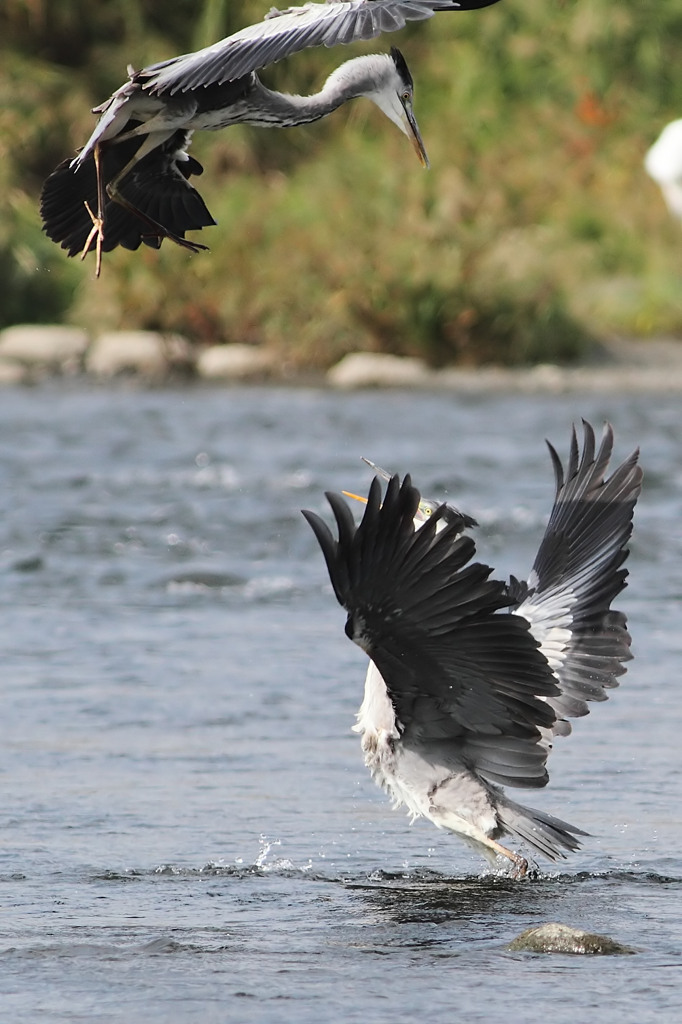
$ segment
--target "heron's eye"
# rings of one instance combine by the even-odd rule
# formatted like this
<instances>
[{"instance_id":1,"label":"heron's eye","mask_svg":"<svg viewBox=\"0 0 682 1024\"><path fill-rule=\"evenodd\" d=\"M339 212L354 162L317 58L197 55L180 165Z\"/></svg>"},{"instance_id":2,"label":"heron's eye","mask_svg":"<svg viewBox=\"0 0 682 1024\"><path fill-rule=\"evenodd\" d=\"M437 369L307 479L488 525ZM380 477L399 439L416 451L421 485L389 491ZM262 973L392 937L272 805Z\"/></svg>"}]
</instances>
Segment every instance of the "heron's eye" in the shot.
<instances>
[{"instance_id":1,"label":"heron's eye","mask_svg":"<svg viewBox=\"0 0 682 1024\"><path fill-rule=\"evenodd\" d=\"M402 99L404 103L410 102L411 98L411 94L408 92L404 92L402 95Z\"/></svg>"},{"instance_id":2,"label":"heron's eye","mask_svg":"<svg viewBox=\"0 0 682 1024\"><path fill-rule=\"evenodd\" d=\"M431 515L433 510L430 508L425 508L424 510L424 514L427 516L429 516Z\"/></svg>"}]
</instances>

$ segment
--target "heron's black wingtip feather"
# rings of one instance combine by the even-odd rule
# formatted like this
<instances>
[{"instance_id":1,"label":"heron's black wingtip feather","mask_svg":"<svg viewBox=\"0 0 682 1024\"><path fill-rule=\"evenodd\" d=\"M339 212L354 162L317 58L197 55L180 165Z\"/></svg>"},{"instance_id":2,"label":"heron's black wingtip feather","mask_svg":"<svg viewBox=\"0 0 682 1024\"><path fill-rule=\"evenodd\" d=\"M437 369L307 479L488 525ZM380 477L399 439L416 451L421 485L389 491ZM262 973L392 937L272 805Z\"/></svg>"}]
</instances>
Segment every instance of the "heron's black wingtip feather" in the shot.
<instances>
[{"instance_id":1,"label":"heron's black wingtip feather","mask_svg":"<svg viewBox=\"0 0 682 1024\"><path fill-rule=\"evenodd\" d=\"M341 568L338 557L338 544L326 523L317 514L307 510L301 510L304 517L313 530L324 557L335 594L342 607L345 603L347 583L341 576Z\"/></svg>"}]
</instances>

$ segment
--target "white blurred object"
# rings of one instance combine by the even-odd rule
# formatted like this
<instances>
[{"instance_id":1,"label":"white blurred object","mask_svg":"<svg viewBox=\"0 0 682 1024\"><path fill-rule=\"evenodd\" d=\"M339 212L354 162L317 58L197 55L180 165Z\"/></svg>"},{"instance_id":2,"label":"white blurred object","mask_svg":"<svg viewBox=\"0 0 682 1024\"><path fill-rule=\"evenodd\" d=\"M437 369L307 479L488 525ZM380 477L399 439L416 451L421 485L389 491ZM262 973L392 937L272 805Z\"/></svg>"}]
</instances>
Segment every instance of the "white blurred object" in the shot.
<instances>
[{"instance_id":1,"label":"white blurred object","mask_svg":"<svg viewBox=\"0 0 682 1024\"><path fill-rule=\"evenodd\" d=\"M646 171L659 186L670 211L676 217L682 220L682 118L668 124L663 130L657 140L647 152L644 163Z\"/></svg>"}]
</instances>

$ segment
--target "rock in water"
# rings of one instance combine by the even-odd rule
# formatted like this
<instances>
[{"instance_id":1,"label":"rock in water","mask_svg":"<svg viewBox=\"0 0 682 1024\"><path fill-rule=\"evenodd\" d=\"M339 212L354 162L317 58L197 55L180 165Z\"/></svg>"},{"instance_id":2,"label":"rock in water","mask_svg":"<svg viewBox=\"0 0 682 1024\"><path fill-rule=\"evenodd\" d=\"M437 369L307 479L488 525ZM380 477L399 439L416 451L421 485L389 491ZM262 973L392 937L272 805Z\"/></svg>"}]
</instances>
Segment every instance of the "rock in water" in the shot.
<instances>
[{"instance_id":1,"label":"rock in water","mask_svg":"<svg viewBox=\"0 0 682 1024\"><path fill-rule=\"evenodd\" d=\"M615 955L632 954L637 951L606 936L593 933L555 922L551 922L525 930L507 946L510 951L524 951L540 953L589 954L598 955Z\"/></svg>"}]
</instances>

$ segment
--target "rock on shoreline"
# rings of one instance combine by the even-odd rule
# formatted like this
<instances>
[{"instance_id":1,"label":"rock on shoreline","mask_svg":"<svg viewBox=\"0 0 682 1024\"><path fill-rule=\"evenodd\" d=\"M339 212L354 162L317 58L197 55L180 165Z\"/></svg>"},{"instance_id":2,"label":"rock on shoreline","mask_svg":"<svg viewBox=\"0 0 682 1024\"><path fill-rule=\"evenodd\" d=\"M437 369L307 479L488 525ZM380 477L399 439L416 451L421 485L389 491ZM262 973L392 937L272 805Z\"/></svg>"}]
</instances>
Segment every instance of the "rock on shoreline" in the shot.
<instances>
[{"instance_id":1,"label":"rock on shoreline","mask_svg":"<svg viewBox=\"0 0 682 1024\"><path fill-rule=\"evenodd\" d=\"M208 380L241 381L266 378L274 372L274 361L271 354L260 348L239 344L217 345L196 352L187 339L178 334L139 330L107 331L92 339L84 329L49 325L18 325L0 331L0 384L32 383L48 376L72 376L84 374L101 381L123 376L132 376L152 384L179 376L196 376Z\"/></svg>"},{"instance_id":2,"label":"rock on shoreline","mask_svg":"<svg viewBox=\"0 0 682 1024\"><path fill-rule=\"evenodd\" d=\"M126 375L155 386L182 377L214 382L234 383L276 381L296 384L298 380L338 389L395 388L446 391L465 394L507 392L533 394L641 392L682 393L682 341L670 339L639 341L618 338L602 344L589 360L574 366L547 364L518 368L492 366L434 369L418 358L368 352L349 353L325 374L302 373L299 379L280 363L274 352L253 345L227 344L200 349L178 334L136 330L106 332L93 339L84 329L53 325L19 325L0 330L0 385L29 384L53 375L73 376L85 374L96 380L109 380Z\"/></svg>"}]
</instances>

